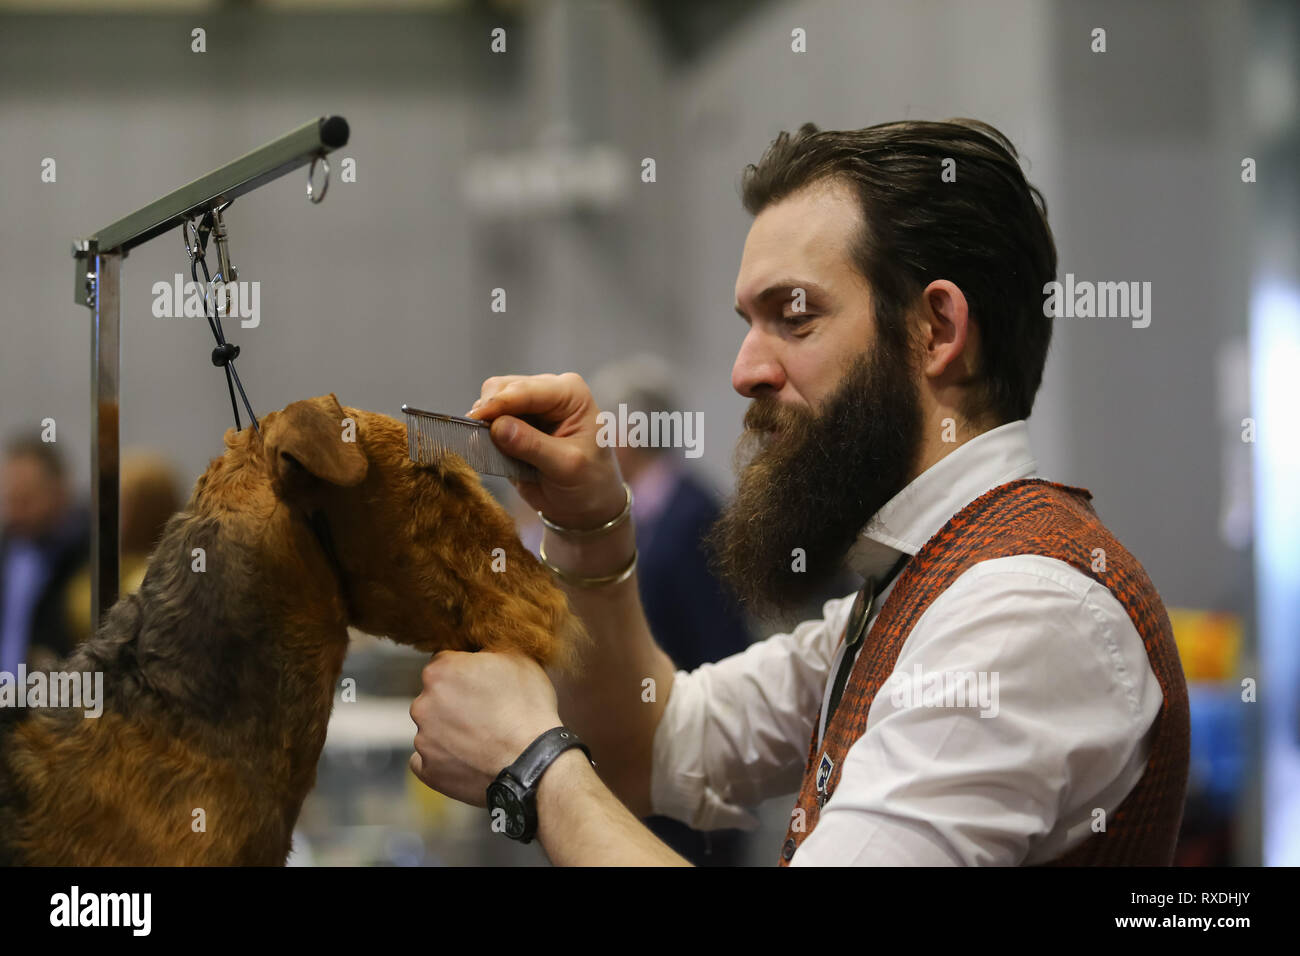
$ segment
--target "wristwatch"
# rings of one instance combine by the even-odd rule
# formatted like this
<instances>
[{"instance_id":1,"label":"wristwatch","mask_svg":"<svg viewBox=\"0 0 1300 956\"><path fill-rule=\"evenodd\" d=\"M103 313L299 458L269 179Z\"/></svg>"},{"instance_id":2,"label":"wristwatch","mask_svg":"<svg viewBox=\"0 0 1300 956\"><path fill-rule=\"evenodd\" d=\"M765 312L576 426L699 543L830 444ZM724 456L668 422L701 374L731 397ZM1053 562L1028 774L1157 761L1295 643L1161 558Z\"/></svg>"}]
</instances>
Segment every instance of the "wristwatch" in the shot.
<instances>
[{"instance_id":1,"label":"wristwatch","mask_svg":"<svg viewBox=\"0 0 1300 956\"><path fill-rule=\"evenodd\" d=\"M506 836L525 844L531 842L536 833L537 825L536 792L541 777L559 755L572 748L580 748L594 767L589 748L569 729L560 725L545 732L530 744L513 764L504 769L487 789L487 808L495 824L498 812L502 810Z\"/></svg>"}]
</instances>

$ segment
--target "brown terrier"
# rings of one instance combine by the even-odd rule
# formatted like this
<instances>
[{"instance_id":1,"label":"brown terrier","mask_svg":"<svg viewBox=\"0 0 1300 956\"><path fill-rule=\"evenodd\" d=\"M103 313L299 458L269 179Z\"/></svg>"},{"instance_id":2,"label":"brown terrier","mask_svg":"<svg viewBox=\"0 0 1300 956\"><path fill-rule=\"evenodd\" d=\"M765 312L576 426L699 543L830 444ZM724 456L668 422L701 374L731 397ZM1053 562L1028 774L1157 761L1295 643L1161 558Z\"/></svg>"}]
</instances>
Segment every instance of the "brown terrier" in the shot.
<instances>
[{"instance_id":1,"label":"brown terrier","mask_svg":"<svg viewBox=\"0 0 1300 956\"><path fill-rule=\"evenodd\" d=\"M348 642L347 625L428 651L491 649L523 652L545 665L569 666L585 633L563 594L519 540L510 519L463 461L451 455L431 469L408 460L406 426L384 416L341 406L333 395L293 403L261 420L261 430L226 431L226 452L199 478L187 507L168 522L139 591L118 601L93 637L70 656L61 670L103 673L103 716L88 719L81 709L0 709L0 864L83 865L282 865L289 852L293 826L314 779Z\"/></svg>"}]
</instances>

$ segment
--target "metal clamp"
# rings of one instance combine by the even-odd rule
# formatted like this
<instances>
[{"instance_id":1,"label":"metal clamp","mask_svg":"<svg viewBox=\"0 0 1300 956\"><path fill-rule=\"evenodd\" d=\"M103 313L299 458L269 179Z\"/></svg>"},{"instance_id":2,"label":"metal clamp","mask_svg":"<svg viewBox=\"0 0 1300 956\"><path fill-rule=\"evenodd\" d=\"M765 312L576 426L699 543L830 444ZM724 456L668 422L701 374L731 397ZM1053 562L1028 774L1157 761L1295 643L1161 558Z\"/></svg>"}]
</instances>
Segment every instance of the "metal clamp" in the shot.
<instances>
[{"instance_id":1,"label":"metal clamp","mask_svg":"<svg viewBox=\"0 0 1300 956\"><path fill-rule=\"evenodd\" d=\"M215 290L218 283L224 288L237 280L237 270L230 261L228 246L228 234L222 213L234 200L231 200L213 210L212 214L213 224L212 236L216 243L218 259L218 270L209 284L209 295ZM214 308L217 314L229 315L229 297L223 295Z\"/></svg>"}]
</instances>

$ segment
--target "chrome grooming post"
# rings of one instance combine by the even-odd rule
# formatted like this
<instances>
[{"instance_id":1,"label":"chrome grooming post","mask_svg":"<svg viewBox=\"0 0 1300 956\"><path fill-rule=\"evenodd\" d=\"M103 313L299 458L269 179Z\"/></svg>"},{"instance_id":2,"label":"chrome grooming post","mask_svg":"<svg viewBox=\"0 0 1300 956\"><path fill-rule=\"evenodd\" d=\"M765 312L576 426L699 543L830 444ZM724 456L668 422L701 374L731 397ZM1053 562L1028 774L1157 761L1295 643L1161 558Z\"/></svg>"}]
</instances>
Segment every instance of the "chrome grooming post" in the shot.
<instances>
[{"instance_id":1,"label":"chrome grooming post","mask_svg":"<svg viewBox=\"0 0 1300 956\"><path fill-rule=\"evenodd\" d=\"M316 119L133 212L92 235L73 242L75 301L91 309L90 365L91 375L91 618L96 630L105 612L117 601L119 585L119 400L121 264L129 250L194 218L208 213L290 171L316 162L348 142L349 124L339 115ZM218 242L223 271L226 267L224 223ZM313 192L309 170L308 199L319 203L325 188Z\"/></svg>"}]
</instances>

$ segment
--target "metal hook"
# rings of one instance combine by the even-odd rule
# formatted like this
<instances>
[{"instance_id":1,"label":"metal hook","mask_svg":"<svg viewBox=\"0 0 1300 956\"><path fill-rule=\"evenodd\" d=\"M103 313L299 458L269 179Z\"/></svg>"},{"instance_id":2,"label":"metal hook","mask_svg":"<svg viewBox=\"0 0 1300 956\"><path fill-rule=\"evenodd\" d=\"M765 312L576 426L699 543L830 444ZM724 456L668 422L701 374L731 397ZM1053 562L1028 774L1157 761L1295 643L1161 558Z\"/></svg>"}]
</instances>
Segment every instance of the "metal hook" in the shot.
<instances>
[{"instance_id":1,"label":"metal hook","mask_svg":"<svg viewBox=\"0 0 1300 956\"><path fill-rule=\"evenodd\" d=\"M312 203L319 204L324 198L328 189L330 170L329 162L322 154L314 158L309 168L307 187L307 196ZM324 169L324 177L319 195L315 194L312 181L317 162L323 163Z\"/></svg>"},{"instance_id":2,"label":"metal hook","mask_svg":"<svg viewBox=\"0 0 1300 956\"><path fill-rule=\"evenodd\" d=\"M237 280L237 271L230 261L228 250L228 234L222 213L233 201L232 200L213 210L213 225L212 236L216 243L218 256L218 272L217 276L225 285Z\"/></svg>"},{"instance_id":3,"label":"metal hook","mask_svg":"<svg viewBox=\"0 0 1300 956\"><path fill-rule=\"evenodd\" d=\"M197 230L194 226L192 220L182 220L182 233L183 241L187 255L191 264L193 264L198 253L198 239ZM193 243L191 243L191 233L193 236Z\"/></svg>"}]
</instances>

